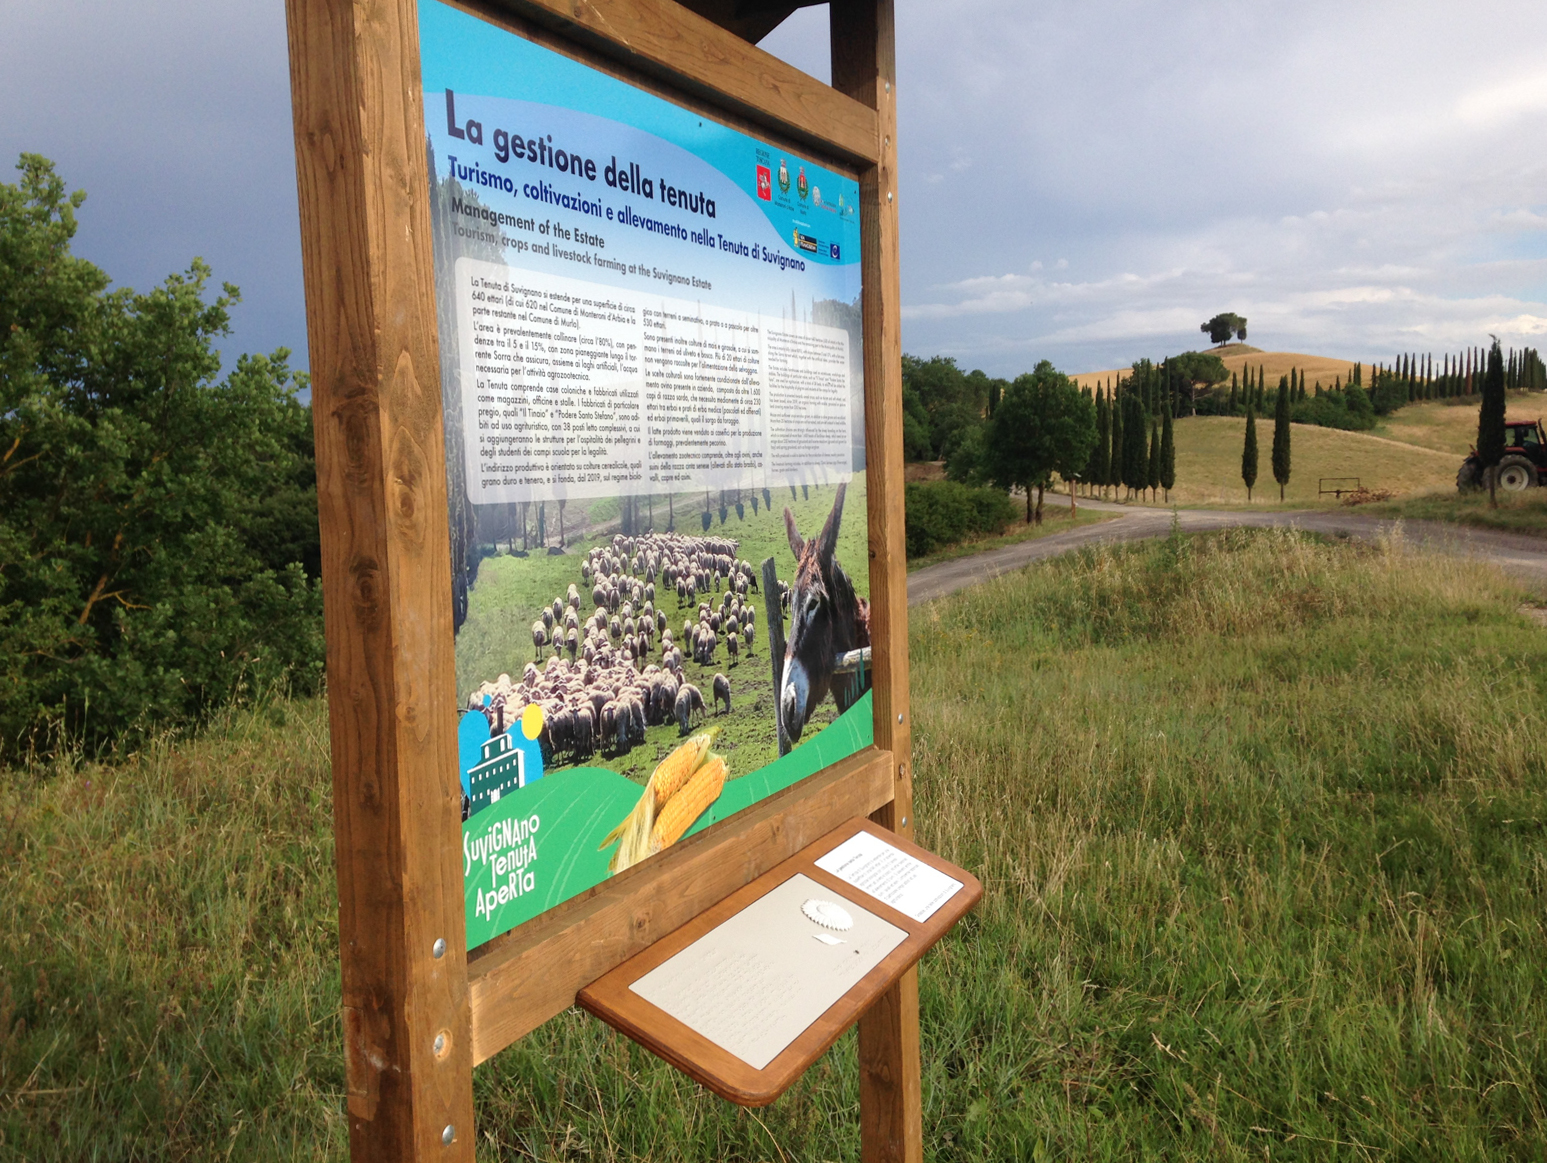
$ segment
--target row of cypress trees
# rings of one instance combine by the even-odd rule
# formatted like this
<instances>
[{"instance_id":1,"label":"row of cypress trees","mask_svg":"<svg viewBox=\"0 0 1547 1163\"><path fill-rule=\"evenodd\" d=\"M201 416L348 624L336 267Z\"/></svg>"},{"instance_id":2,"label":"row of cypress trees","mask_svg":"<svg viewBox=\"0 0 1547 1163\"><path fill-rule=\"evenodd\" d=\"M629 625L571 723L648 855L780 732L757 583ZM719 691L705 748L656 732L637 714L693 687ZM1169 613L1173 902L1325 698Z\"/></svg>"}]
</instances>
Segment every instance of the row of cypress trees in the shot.
<instances>
[{"instance_id":1,"label":"row of cypress trees","mask_svg":"<svg viewBox=\"0 0 1547 1163\"><path fill-rule=\"evenodd\" d=\"M1097 495L1107 488L1126 488L1128 498L1149 491L1153 501L1155 490L1164 490L1167 498L1175 483L1175 451L1171 401L1163 395L1159 398L1160 412L1158 419L1150 418L1144 392L1123 389L1134 385L1135 380L1122 380L1111 391L1097 387L1095 394L1097 440L1081 479ZM1138 386L1144 386L1149 377L1135 377Z\"/></svg>"},{"instance_id":2,"label":"row of cypress trees","mask_svg":"<svg viewBox=\"0 0 1547 1163\"><path fill-rule=\"evenodd\" d=\"M1292 388L1288 377L1283 377L1275 395L1274 424L1271 454L1271 466L1274 478L1280 489L1280 501L1284 499L1285 489L1291 478L1292 459L1291 452L1291 426L1290 407L1292 400ZM1256 399L1251 399L1247 406L1241 468L1241 474L1250 502L1258 474L1258 443L1256 429Z\"/></svg>"}]
</instances>

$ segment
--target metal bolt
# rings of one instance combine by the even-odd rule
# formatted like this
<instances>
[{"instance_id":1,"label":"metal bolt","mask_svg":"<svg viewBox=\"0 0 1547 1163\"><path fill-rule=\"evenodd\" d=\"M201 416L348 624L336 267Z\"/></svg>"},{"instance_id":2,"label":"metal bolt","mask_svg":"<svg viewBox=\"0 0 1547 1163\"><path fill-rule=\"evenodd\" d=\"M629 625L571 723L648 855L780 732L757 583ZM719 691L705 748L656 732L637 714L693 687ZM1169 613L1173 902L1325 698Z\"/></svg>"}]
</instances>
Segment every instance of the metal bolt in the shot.
<instances>
[{"instance_id":1,"label":"metal bolt","mask_svg":"<svg viewBox=\"0 0 1547 1163\"><path fill-rule=\"evenodd\" d=\"M889 203L893 201L893 194L889 191L887 195L888 201Z\"/></svg>"},{"instance_id":2,"label":"metal bolt","mask_svg":"<svg viewBox=\"0 0 1547 1163\"><path fill-rule=\"evenodd\" d=\"M433 1048L434 1054L438 1057L444 1053L446 1048L447 1040L444 1033L439 1033L434 1037Z\"/></svg>"},{"instance_id":3,"label":"metal bolt","mask_svg":"<svg viewBox=\"0 0 1547 1163\"><path fill-rule=\"evenodd\" d=\"M889 93L891 90L891 86L889 81L885 83L885 91Z\"/></svg>"},{"instance_id":4,"label":"metal bolt","mask_svg":"<svg viewBox=\"0 0 1547 1163\"><path fill-rule=\"evenodd\" d=\"M898 723L900 724L903 722L904 718L903 714L899 713L897 717Z\"/></svg>"},{"instance_id":5,"label":"metal bolt","mask_svg":"<svg viewBox=\"0 0 1547 1163\"><path fill-rule=\"evenodd\" d=\"M442 1130L441 1140L444 1145L449 1145L453 1143L455 1139L455 1130L454 1125L449 1124Z\"/></svg>"},{"instance_id":6,"label":"metal bolt","mask_svg":"<svg viewBox=\"0 0 1547 1163\"><path fill-rule=\"evenodd\" d=\"M443 957L447 948L447 944L444 938L437 938L432 947L432 954L434 958L439 959Z\"/></svg>"},{"instance_id":7,"label":"metal bolt","mask_svg":"<svg viewBox=\"0 0 1547 1163\"><path fill-rule=\"evenodd\" d=\"M904 815L901 819L901 826L907 826L908 822L908 817Z\"/></svg>"}]
</instances>

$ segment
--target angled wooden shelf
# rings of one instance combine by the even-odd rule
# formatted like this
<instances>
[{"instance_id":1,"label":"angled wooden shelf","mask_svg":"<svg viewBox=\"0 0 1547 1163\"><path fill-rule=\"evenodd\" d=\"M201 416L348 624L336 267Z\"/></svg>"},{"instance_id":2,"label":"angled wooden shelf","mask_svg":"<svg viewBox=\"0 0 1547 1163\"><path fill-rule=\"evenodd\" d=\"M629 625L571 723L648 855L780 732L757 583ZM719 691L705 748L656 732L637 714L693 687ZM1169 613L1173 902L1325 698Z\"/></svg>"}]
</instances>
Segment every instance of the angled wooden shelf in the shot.
<instances>
[{"instance_id":1,"label":"angled wooden shelf","mask_svg":"<svg viewBox=\"0 0 1547 1163\"><path fill-rule=\"evenodd\" d=\"M743 1106L760 1107L773 1102L914 965L982 896L982 886L971 874L860 816L832 831L581 990L577 999L580 1005L722 1097ZM803 876L902 931L905 939L760 1070L641 997L632 987L640 979L797 875ZM921 923L817 866L817 861L862 831L868 831L900 851L960 882L962 887Z\"/></svg>"}]
</instances>

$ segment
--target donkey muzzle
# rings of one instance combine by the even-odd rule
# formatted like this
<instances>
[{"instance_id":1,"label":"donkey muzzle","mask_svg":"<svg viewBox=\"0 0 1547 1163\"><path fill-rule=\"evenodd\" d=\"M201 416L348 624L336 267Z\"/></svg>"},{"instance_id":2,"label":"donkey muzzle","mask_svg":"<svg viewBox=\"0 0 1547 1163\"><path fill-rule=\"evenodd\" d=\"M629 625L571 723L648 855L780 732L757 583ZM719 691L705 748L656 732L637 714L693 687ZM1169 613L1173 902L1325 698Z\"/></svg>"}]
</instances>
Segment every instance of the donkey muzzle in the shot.
<instances>
[{"instance_id":1,"label":"donkey muzzle","mask_svg":"<svg viewBox=\"0 0 1547 1163\"><path fill-rule=\"evenodd\" d=\"M809 680L804 667L798 660L787 660L785 674L779 702L780 713L786 739L793 744L800 736L807 718L807 709L809 694Z\"/></svg>"}]
</instances>

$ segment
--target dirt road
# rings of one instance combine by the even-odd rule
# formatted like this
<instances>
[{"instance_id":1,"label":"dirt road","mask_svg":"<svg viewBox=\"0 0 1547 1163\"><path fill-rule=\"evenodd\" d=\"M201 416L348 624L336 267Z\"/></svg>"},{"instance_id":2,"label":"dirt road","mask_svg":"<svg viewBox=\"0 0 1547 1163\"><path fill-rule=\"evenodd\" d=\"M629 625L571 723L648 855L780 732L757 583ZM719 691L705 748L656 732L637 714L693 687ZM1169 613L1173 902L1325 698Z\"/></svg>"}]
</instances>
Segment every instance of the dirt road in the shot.
<instances>
[{"instance_id":1,"label":"dirt road","mask_svg":"<svg viewBox=\"0 0 1547 1163\"><path fill-rule=\"evenodd\" d=\"M942 562L908 575L909 605L938 598L1013 570L1087 545L1165 536L1171 530L1172 510L1081 500L1081 508L1121 513L1116 519L979 554ZM1409 541L1435 549L1490 561L1532 585L1547 588L1547 540L1507 533L1479 530L1432 522L1402 521L1402 533ZM1260 513L1206 510L1177 510L1176 516L1182 532L1199 532L1238 526L1263 527L1293 527L1330 536L1374 539L1390 531L1398 522L1347 512L1309 511Z\"/></svg>"}]
</instances>

